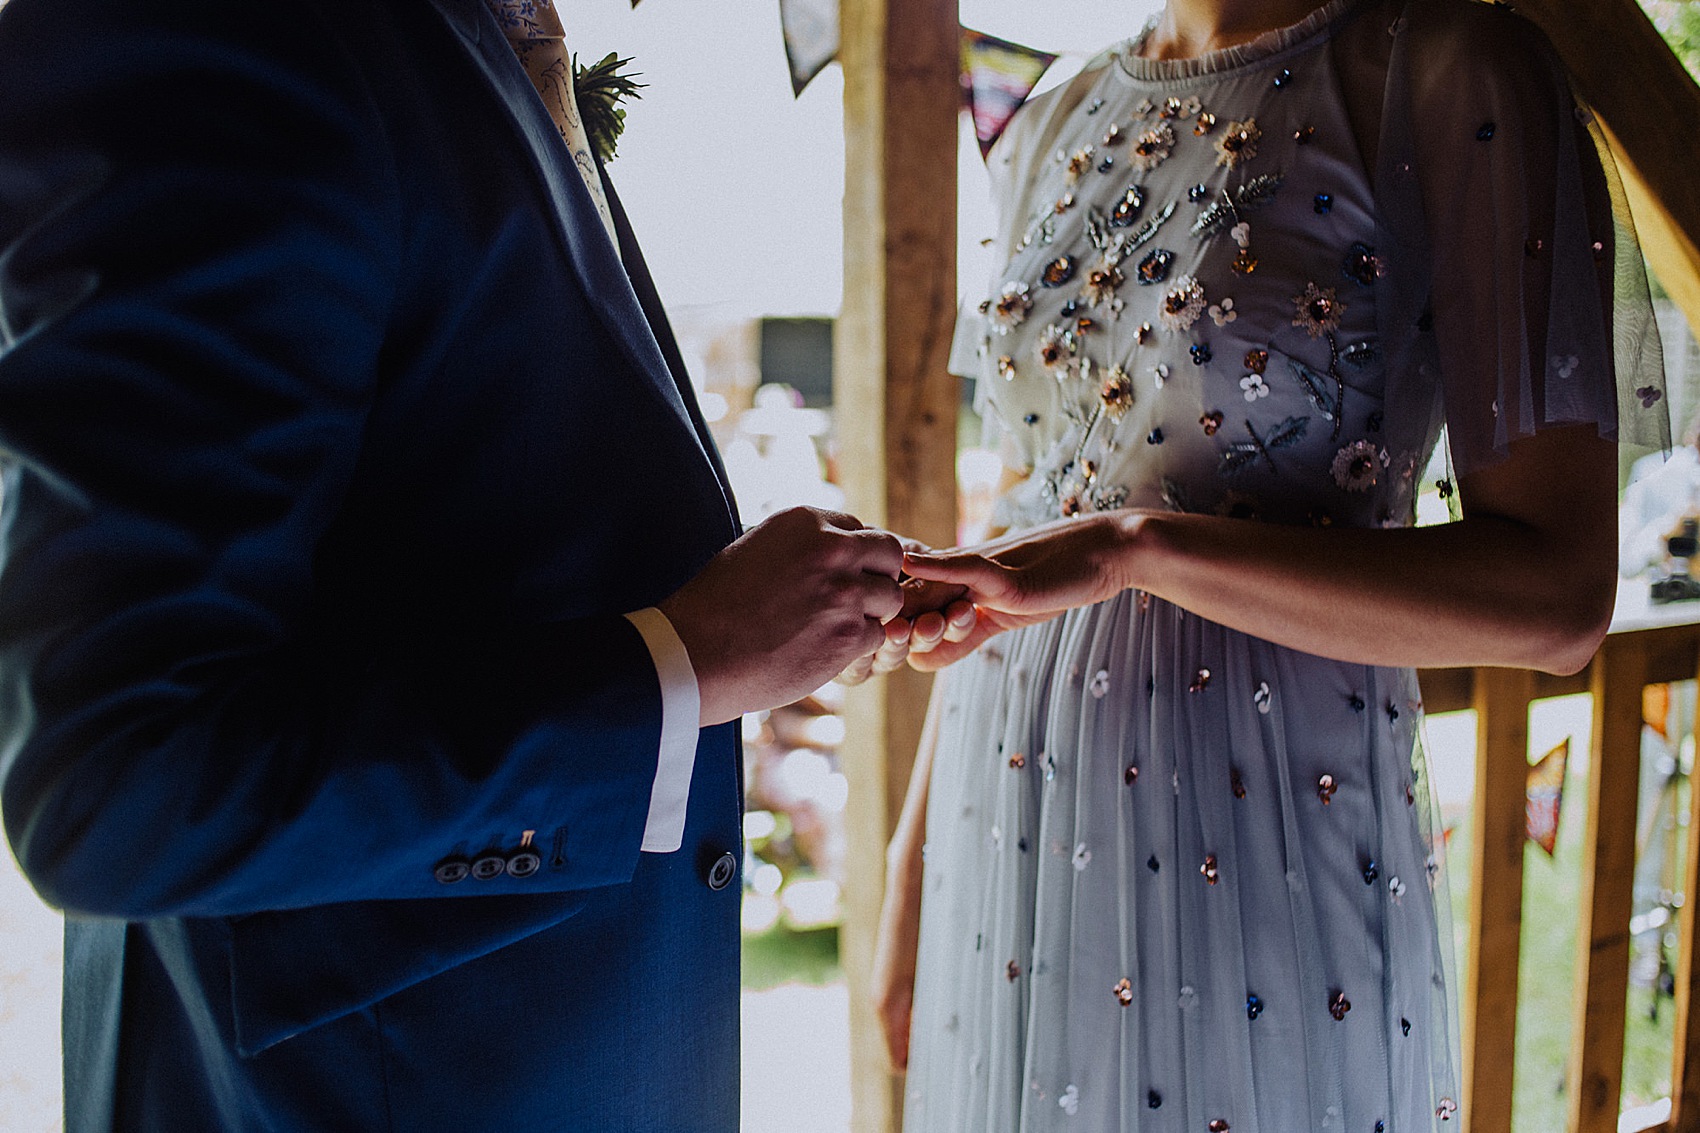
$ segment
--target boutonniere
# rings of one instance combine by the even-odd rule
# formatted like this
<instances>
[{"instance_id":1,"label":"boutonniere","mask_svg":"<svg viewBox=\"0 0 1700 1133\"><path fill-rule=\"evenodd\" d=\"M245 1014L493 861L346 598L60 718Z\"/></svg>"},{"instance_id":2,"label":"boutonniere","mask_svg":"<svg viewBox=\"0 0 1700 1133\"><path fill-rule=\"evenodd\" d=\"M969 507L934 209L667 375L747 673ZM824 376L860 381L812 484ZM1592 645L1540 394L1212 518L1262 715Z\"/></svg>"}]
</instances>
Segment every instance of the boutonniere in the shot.
<instances>
[{"instance_id":1,"label":"boutonniere","mask_svg":"<svg viewBox=\"0 0 1700 1133\"><path fill-rule=\"evenodd\" d=\"M642 98L638 91L647 85L634 82L635 74L620 71L632 60L610 53L598 62L588 67L580 65L574 56L575 94L591 146L600 160L606 164L614 159L617 142L624 129L626 110L619 105L623 100Z\"/></svg>"}]
</instances>

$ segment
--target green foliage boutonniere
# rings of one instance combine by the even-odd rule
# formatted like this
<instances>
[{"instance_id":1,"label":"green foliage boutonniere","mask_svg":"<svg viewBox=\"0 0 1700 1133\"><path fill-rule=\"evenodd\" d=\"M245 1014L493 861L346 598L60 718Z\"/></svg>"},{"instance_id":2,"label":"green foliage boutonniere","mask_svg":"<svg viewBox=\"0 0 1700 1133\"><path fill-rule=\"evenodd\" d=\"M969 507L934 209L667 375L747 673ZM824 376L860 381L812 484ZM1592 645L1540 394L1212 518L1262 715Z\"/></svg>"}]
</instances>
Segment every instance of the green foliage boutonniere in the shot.
<instances>
[{"instance_id":1,"label":"green foliage boutonniere","mask_svg":"<svg viewBox=\"0 0 1700 1133\"><path fill-rule=\"evenodd\" d=\"M617 142L624 129L626 110L619 105L622 100L642 98L638 91L647 85L634 82L635 74L622 73L621 69L631 62L630 58L619 58L616 53L610 53L598 62L588 67L580 65L574 56L575 94L590 142L599 159L605 163L613 161Z\"/></svg>"}]
</instances>

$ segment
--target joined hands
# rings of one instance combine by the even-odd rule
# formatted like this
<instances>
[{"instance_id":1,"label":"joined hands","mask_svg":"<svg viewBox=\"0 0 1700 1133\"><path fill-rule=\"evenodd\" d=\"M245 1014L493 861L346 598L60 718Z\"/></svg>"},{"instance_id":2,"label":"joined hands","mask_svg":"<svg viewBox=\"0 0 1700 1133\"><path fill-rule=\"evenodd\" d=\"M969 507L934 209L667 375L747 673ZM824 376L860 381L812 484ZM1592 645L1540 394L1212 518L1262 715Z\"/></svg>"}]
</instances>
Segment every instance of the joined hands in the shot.
<instances>
[{"instance_id":1,"label":"joined hands","mask_svg":"<svg viewBox=\"0 0 1700 1133\"><path fill-rule=\"evenodd\" d=\"M1067 520L978 546L938 552L863 525L851 516L795 507L761 522L720 553L694 578L660 606L684 644L697 676L704 726L793 701L833 678L850 685L906 664L923 672L940 669L962 658L996 633L1050 619L1071 608L1103 600L1128 585L1126 555L1140 522L1134 512Z\"/></svg>"},{"instance_id":2,"label":"joined hands","mask_svg":"<svg viewBox=\"0 0 1700 1133\"><path fill-rule=\"evenodd\" d=\"M925 670L920 658L943 646L952 646L968 640L976 628L977 614L964 585L913 577L902 577L900 583L903 605L897 616L885 623L883 641L875 653L855 660L841 671L836 680L847 685L859 684L872 675L889 672L908 662L914 667ZM905 553L923 553L924 548L905 541Z\"/></svg>"},{"instance_id":3,"label":"joined hands","mask_svg":"<svg viewBox=\"0 0 1700 1133\"><path fill-rule=\"evenodd\" d=\"M1131 585L1131 553L1144 521L1140 512L1125 510L1080 519L1067 519L971 547L937 551L905 541L902 585L905 601L899 616L886 624L886 641L871 659L859 659L839 677L847 684L907 663L920 671L937 671L962 658L997 633L1051 619L1069 609L1102 601Z\"/></svg>"}]
</instances>

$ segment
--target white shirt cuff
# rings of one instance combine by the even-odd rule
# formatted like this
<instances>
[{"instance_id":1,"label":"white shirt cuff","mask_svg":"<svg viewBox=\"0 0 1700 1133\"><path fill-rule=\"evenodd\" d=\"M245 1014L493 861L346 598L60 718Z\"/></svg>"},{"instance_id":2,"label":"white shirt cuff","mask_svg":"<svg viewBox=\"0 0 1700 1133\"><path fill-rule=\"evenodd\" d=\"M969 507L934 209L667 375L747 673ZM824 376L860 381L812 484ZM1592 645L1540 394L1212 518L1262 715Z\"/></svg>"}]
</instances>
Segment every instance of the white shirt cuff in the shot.
<instances>
[{"instance_id":1,"label":"white shirt cuff","mask_svg":"<svg viewBox=\"0 0 1700 1133\"><path fill-rule=\"evenodd\" d=\"M661 687L662 719L658 762L641 848L645 852L671 853L681 847L699 733L700 689L687 651L667 617L653 606L625 615L644 639L654 663Z\"/></svg>"}]
</instances>

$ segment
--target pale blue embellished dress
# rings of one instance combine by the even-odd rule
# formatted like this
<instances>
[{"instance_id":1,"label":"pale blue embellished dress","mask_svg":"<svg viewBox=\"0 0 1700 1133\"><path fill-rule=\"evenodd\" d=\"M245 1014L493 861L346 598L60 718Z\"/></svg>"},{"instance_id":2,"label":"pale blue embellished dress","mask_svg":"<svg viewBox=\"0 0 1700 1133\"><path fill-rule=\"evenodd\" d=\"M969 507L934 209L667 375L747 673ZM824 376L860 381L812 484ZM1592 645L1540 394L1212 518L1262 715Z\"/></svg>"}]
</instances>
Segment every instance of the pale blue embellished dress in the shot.
<instances>
[{"instance_id":1,"label":"pale blue embellished dress","mask_svg":"<svg viewBox=\"0 0 1700 1133\"><path fill-rule=\"evenodd\" d=\"M1156 598L1133 593L994 640L941 678L942 716L928 811L922 930L905 1123L906 1130L1415 1133L1452 1116L1460 1093L1441 854L1420 747L1420 696L1413 672L1320 659L1221 627ZM1403 525L1428 452L1399 447L1385 417L1376 296L1383 277L1368 175L1358 155L1328 43L1347 3L1339 0L1299 25L1245 48L1185 61L1146 62L1125 48L1022 111L1002 152L1007 258L982 313L965 321L957 354L972 354L984 408L1001 426L1007 459L1032 474L1002 506L1015 526L1121 505L1225 514L1284 524Z\"/></svg>"}]
</instances>

